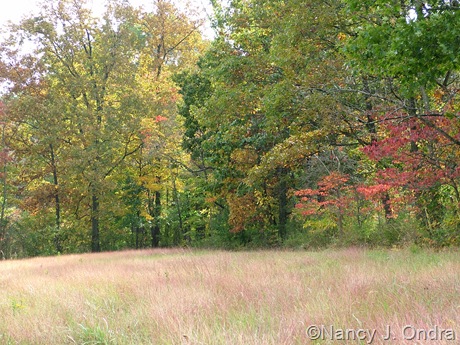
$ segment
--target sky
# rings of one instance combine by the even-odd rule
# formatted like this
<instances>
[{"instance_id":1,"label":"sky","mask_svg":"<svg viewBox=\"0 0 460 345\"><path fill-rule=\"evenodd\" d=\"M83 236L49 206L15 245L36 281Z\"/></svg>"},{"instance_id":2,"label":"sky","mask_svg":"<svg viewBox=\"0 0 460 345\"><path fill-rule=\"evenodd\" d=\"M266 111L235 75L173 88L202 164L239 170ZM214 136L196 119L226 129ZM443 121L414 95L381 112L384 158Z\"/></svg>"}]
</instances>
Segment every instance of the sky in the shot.
<instances>
[{"instance_id":1,"label":"sky","mask_svg":"<svg viewBox=\"0 0 460 345\"><path fill-rule=\"evenodd\" d=\"M0 25L4 25L10 20L16 22L20 20L22 16L26 14L33 13L33 9L36 8L35 4L35 0L16 0L14 1L3 1L0 11Z\"/></svg>"},{"instance_id":2,"label":"sky","mask_svg":"<svg viewBox=\"0 0 460 345\"><path fill-rule=\"evenodd\" d=\"M2 3L0 7L0 26L3 27L8 21L19 22L21 18L37 12L39 0L2 0ZM209 0L195 0L190 2L197 7L197 10L202 18L206 18L210 11ZM151 10L153 7L153 0L128 0L131 4L137 7L142 6L147 10ZM102 12L102 10L105 0L87 0L93 4L93 8L98 12ZM175 0L179 7L181 3L185 3L185 0ZM210 30L208 27L206 31Z\"/></svg>"}]
</instances>

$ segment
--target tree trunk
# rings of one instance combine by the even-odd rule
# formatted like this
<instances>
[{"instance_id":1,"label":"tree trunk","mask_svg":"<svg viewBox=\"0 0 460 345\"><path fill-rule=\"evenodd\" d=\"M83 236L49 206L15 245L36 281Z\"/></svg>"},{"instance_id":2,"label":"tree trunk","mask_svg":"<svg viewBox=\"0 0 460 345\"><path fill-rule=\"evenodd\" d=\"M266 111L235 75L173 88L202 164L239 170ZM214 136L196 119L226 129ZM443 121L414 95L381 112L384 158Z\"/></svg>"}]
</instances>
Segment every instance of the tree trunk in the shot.
<instances>
[{"instance_id":1,"label":"tree trunk","mask_svg":"<svg viewBox=\"0 0 460 345\"><path fill-rule=\"evenodd\" d=\"M287 183L286 178L288 170L282 167L279 171L278 199L278 233L281 240L285 240L287 233L286 227L288 218L288 208L287 187Z\"/></svg>"},{"instance_id":2,"label":"tree trunk","mask_svg":"<svg viewBox=\"0 0 460 345\"><path fill-rule=\"evenodd\" d=\"M137 217L136 222L131 222L131 229L133 236L134 234L135 245L135 249L139 249L139 230L138 223L138 219Z\"/></svg>"},{"instance_id":3,"label":"tree trunk","mask_svg":"<svg viewBox=\"0 0 460 345\"><path fill-rule=\"evenodd\" d=\"M176 245L180 243L181 242L181 238L184 232L183 231L183 222L182 218L180 201L179 199L175 181L175 176L173 179L173 198L176 208L178 215L179 224L179 228L178 230L174 232L174 244ZM186 235L186 239L189 243L190 242L190 238Z\"/></svg>"},{"instance_id":4,"label":"tree trunk","mask_svg":"<svg viewBox=\"0 0 460 345\"><path fill-rule=\"evenodd\" d=\"M91 201L91 248L92 252L100 252L100 248L99 225L99 199L97 195L96 196L96 192L93 188L92 192Z\"/></svg>"},{"instance_id":5,"label":"tree trunk","mask_svg":"<svg viewBox=\"0 0 460 345\"><path fill-rule=\"evenodd\" d=\"M61 217L61 213L58 177L54 149L52 144L50 144L50 153L51 163L53 178L54 189L53 194L54 192L55 212L55 227L56 225L54 240L55 248L58 253L62 252L62 248L60 234Z\"/></svg>"},{"instance_id":6,"label":"tree trunk","mask_svg":"<svg viewBox=\"0 0 460 345\"><path fill-rule=\"evenodd\" d=\"M337 190L336 196L337 196L338 203L337 212L337 222L339 237L342 238L343 238L344 234L344 227L343 223L344 219L344 212L343 208L340 204L341 194L340 190Z\"/></svg>"},{"instance_id":7,"label":"tree trunk","mask_svg":"<svg viewBox=\"0 0 460 345\"><path fill-rule=\"evenodd\" d=\"M366 116L367 118L366 127L371 137L371 144L375 143L377 140L377 133L375 117L372 115L373 105L371 101L371 96L370 98L371 93L368 81L366 77L362 77L363 82L363 86L365 107L367 115Z\"/></svg>"},{"instance_id":8,"label":"tree trunk","mask_svg":"<svg viewBox=\"0 0 460 345\"><path fill-rule=\"evenodd\" d=\"M392 219L393 217L390 201L390 198L389 193L386 192L383 196L382 199L385 215L385 219L388 221Z\"/></svg>"},{"instance_id":9,"label":"tree trunk","mask_svg":"<svg viewBox=\"0 0 460 345\"><path fill-rule=\"evenodd\" d=\"M160 238L160 218L159 220L161 213L161 195L160 191L156 191L155 194L155 205L153 211L154 223L152 227L151 226L152 247L156 248L157 247L159 246Z\"/></svg>"},{"instance_id":10,"label":"tree trunk","mask_svg":"<svg viewBox=\"0 0 460 345\"><path fill-rule=\"evenodd\" d=\"M375 119L372 115L373 107L369 95L371 94L367 78L363 77L363 82L364 90L366 95L365 98L365 105L367 113L367 123L366 125L371 137L371 144L374 144L377 140L377 129ZM392 212L390 202L390 196L387 192L382 196L381 201L383 205L385 214L385 218L388 222L388 220L392 219Z\"/></svg>"},{"instance_id":11,"label":"tree trunk","mask_svg":"<svg viewBox=\"0 0 460 345\"><path fill-rule=\"evenodd\" d=\"M4 259L8 258L8 254L4 254L8 252L6 246L6 236L7 220L5 214L7 202L7 166L6 155L3 159L2 178L2 199L0 215L0 250L1 258ZM2 149L4 150L6 149L5 140L5 125L3 125L2 130Z\"/></svg>"}]
</instances>

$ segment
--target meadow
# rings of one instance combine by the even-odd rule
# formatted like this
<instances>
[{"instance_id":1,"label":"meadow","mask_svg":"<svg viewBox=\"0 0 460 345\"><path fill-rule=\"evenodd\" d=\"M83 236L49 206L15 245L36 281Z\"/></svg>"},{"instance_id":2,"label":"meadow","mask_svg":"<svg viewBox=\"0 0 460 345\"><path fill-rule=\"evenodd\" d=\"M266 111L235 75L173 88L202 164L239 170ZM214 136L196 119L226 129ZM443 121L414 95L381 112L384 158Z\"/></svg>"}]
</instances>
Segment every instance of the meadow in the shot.
<instances>
[{"instance_id":1,"label":"meadow","mask_svg":"<svg viewBox=\"0 0 460 345\"><path fill-rule=\"evenodd\" d=\"M460 256L458 251L437 252L425 250L377 250L350 248L312 252L298 251L267 251L235 252L171 249L132 251L50 257L0 262L0 344L263 344L458 344L460 335ZM385 340L388 329L391 337Z\"/></svg>"}]
</instances>

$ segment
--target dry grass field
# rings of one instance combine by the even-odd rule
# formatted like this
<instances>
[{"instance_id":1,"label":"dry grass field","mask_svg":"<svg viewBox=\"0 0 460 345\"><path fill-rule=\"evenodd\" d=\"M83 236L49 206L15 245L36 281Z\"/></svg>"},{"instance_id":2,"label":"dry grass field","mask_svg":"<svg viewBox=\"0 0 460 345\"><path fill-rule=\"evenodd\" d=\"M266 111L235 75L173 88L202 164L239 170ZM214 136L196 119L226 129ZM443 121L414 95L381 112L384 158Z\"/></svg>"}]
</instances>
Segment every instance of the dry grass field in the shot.
<instances>
[{"instance_id":1,"label":"dry grass field","mask_svg":"<svg viewBox=\"0 0 460 345\"><path fill-rule=\"evenodd\" d=\"M0 344L246 344L437 344L460 344L460 256L458 251L442 252L399 250L369 250L353 248L315 252L270 251L240 252L172 250L150 250L64 256L0 262ZM319 326L320 334L315 334L315 326ZM391 337L385 340L389 328Z\"/></svg>"}]
</instances>

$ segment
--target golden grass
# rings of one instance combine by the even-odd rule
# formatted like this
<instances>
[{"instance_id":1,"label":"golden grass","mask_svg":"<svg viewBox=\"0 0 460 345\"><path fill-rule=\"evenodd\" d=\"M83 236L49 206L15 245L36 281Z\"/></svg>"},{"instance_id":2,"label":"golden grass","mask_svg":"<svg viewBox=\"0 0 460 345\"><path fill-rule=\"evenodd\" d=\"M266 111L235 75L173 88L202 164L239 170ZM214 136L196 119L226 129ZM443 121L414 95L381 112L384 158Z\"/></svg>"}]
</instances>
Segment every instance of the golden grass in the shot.
<instances>
[{"instance_id":1,"label":"golden grass","mask_svg":"<svg viewBox=\"0 0 460 345\"><path fill-rule=\"evenodd\" d=\"M460 257L458 251L445 253L352 249L316 252L263 251L253 252L194 251L182 250L151 250L79 255L0 262L0 344L250 344L310 344L306 331L309 325L323 325L327 328L377 330L373 344L457 344L460 336ZM448 341L438 333L435 340L403 339L402 330L407 325L427 331L436 326L438 330L453 329L457 341ZM328 333L316 344L366 344L370 339L339 341ZM386 342L382 339L388 324L396 338Z\"/></svg>"}]
</instances>

